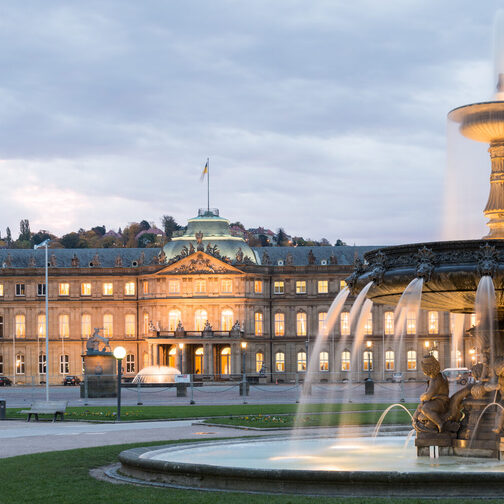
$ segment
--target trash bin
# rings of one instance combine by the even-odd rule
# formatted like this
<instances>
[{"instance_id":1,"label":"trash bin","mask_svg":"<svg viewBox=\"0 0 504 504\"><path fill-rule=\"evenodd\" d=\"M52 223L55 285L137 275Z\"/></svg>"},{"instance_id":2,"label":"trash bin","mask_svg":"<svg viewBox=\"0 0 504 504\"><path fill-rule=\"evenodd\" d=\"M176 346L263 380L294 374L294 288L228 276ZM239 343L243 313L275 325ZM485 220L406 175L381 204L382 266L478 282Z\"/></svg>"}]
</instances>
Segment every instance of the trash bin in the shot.
<instances>
[{"instance_id":1,"label":"trash bin","mask_svg":"<svg viewBox=\"0 0 504 504\"><path fill-rule=\"evenodd\" d=\"M0 420L5 420L6 418L6 400L4 399L0 399Z\"/></svg>"},{"instance_id":2,"label":"trash bin","mask_svg":"<svg viewBox=\"0 0 504 504\"><path fill-rule=\"evenodd\" d=\"M187 389L188 385L185 383L178 383L177 382L176 387L177 392L176 397L187 397Z\"/></svg>"},{"instance_id":3,"label":"trash bin","mask_svg":"<svg viewBox=\"0 0 504 504\"><path fill-rule=\"evenodd\" d=\"M365 381L365 395L373 395L374 393L374 381L370 378L366 378Z\"/></svg>"},{"instance_id":4,"label":"trash bin","mask_svg":"<svg viewBox=\"0 0 504 504\"><path fill-rule=\"evenodd\" d=\"M239 388L240 396L247 396L249 395L250 385L248 382L240 382Z\"/></svg>"}]
</instances>

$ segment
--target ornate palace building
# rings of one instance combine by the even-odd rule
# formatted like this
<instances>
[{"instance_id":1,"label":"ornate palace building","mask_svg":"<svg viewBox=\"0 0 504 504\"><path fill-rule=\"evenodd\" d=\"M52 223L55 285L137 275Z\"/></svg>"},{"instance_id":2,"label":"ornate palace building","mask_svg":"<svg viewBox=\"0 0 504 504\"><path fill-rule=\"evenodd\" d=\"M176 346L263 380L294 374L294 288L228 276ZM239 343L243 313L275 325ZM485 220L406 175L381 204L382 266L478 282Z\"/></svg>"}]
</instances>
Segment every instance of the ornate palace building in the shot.
<instances>
[{"instance_id":1,"label":"ornate palace building","mask_svg":"<svg viewBox=\"0 0 504 504\"><path fill-rule=\"evenodd\" d=\"M122 345L128 352L123 366L130 377L148 365L169 365L208 380L236 378L242 371L242 341L247 343L244 358L246 373L266 376L273 381L293 381L297 373L304 373L318 332L323 329L330 306L351 272L354 259L372 248L347 246L250 248L243 239L230 235L229 221L220 217L217 210L201 211L197 217L189 220L186 234L171 241L163 248L121 249L49 249L49 370L54 383L60 382L65 374L81 375L85 343L97 327L113 346ZM354 298L349 297L339 318L315 357L320 380L344 380L351 372L353 379L362 379L369 373L377 380L388 379L399 368L409 379L422 376L418 363L427 343L432 344L444 367L450 365L450 316L441 312L421 312L408 318L406 342L401 350L393 341L394 325L393 308L374 306L364 328L366 344L353 349L348 313ZM0 250L0 372L22 383L39 383L45 372L45 250ZM469 358L462 348L456 353L459 365Z\"/></svg>"}]
</instances>

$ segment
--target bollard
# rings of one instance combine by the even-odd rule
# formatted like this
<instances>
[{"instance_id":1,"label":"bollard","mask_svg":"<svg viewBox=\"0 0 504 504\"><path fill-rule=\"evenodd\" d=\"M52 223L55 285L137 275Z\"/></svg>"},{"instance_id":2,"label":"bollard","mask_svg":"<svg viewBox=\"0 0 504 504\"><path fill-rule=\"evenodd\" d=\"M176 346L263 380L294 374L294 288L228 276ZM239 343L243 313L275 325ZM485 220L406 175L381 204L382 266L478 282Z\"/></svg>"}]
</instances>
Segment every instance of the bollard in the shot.
<instances>
[{"instance_id":1,"label":"bollard","mask_svg":"<svg viewBox=\"0 0 504 504\"><path fill-rule=\"evenodd\" d=\"M187 384L185 383L177 383L176 386L176 390L177 392L176 397L187 397Z\"/></svg>"},{"instance_id":2,"label":"bollard","mask_svg":"<svg viewBox=\"0 0 504 504\"><path fill-rule=\"evenodd\" d=\"M191 397L189 405L193 405L195 404L194 397L193 377L193 375L191 375L190 387Z\"/></svg>"},{"instance_id":3,"label":"bollard","mask_svg":"<svg viewBox=\"0 0 504 504\"><path fill-rule=\"evenodd\" d=\"M84 384L84 405L88 406L88 377L89 376L85 375Z\"/></svg>"},{"instance_id":4,"label":"bollard","mask_svg":"<svg viewBox=\"0 0 504 504\"><path fill-rule=\"evenodd\" d=\"M370 378L366 378L364 384L365 382L365 395L374 395L374 383L372 379Z\"/></svg>"},{"instance_id":5,"label":"bollard","mask_svg":"<svg viewBox=\"0 0 504 504\"><path fill-rule=\"evenodd\" d=\"M4 399L0 399L0 420L5 420L6 418L6 400Z\"/></svg>"},{"instance_id":6,"label":"bollard","mask_svg":"<svg viewBox=\"0 0 504 504\"><path fill-rule=\"evenodd\" d=\"M143 403L141 401L141 384L140 379L137 383L137 405L143 405Z\"/></svg>"}]
</instances>

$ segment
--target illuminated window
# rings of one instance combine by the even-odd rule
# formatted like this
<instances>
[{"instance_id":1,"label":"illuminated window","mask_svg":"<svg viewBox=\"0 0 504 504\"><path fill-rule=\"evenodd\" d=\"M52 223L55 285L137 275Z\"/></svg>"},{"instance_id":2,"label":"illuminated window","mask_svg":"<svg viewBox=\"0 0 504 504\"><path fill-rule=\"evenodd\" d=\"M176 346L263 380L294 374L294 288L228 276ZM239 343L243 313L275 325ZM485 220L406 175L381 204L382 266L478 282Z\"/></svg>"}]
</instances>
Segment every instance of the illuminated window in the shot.
<instances>
[{"instance_id":1,"label":"illuminated window","mask_svg":"<svg viewBox=\"0 0 504 504\"><path fill-rule=\"evenodd\" d=\"M200 309L195 311L195 330L198 331L203 331L204 328L207 320L208 320L208 315L206 310Z\"/></svg>"},{"instance_id":2,"label":"illuminated window","mask_svg":"<svg viewBox=\"0 0 504 504\"><path fill-rule=\"evenodd\" d=\"M103 295L108 296L112 296L113 294L113 284L111 283L103 283Z\"/></svg>"},{"instance_id":3,"label":"illuminated window","mask_svg":"<svg viewBox=\"0 0 504 504\"><path fill-rule=\"evenodd\" d=\"M149 328L149 317L148 313L144 312L143 317L143 331L144 335L148 335L150 331Z\"/></svg>"},{"instance_id":4,"label":"illuminated window","mask_svg":"<svg viewBox=\"0 0 504 504\"><path fill-rule=\"evenodd\" d=\"M364 326L364 334L367 335L372 335L373 333L373 321L372 312L369 312L369 313Z\"/></svg>"},{"instance_id":5,"label":"illuminated window","mask_svg":"<svg viewBox=\"0 0 504 504\"><path fill-rule=\"evenodd\" d=\"M20 353L19 352L16 356L16 374L25 374L25 359L24 354Z\"/></svg>"},{"instance_id":6,"label":"illuminated window","mask_svg":"<svg viewBox=\"0 0 504 504\"><path fill-rule=\"evenodd\" d=\"M407 334L416 334L416 312L408 312L407 317Z\"/></svg>"},{"instance_id":7,"label":"illuminated window","mask_svg":"<svg viewBox=\"0 0 504 504\"><path fill-rule=\"evenodd\" d=\"M133 282L126 282L125 285L125 295L130 296L136 295L135 294L135 283Z\"/></svg>"},{"instance_id":8,"label":"illuminated window","mask_svg":"<svg viewBox=\"0 0 504 504\"><path fill-rule=\"evenodd\" d=\"M231 370L231 351L230 347L225 347L221 352L221 373L222 375L226 375L230 374Z\"/></svg>"},{"instance_id":9,"label":"illuminated window","mask_svg":"<svg viewBox=\"0 0 504 504\"><path fill-rule=\"evenodd\" d=\"M58 288L58 294L61 296L68 296L69 294L69 283L59 283Z\"/></svg>"},{"instance_id":10,"label":"illuminated window","mask_svg":"<svg viewBox=\"0 0 504 504\"><path fill-rule=\"evenodd\" d=\"M318 332L321 334L325 334L327 333L326 326L327 312L323 311L325 312L319 312L318 317Z\"/></svg>"},{"instance_id":11,"label":"illuminated window","mask_svg":"<svg viewBox=\"0 0 504 504\"><path fill-rule=\"evenodd\" d=\"M274 284L274 294L284 294L284 282L282 281L275 281Z\"/></svg>"},{"instance_id":12,"label":"illuminated window","mask_svg":"<svg viewBox=\"0 0 504 504\"><path fill-rule=\"evenodd\" d=\"M318 293L328 293L328 281L326 280L319 280L318 283Z\"/></svg>"},{"instance_id":13,"label":"illuminated window","mask_svg":"<svg viewBox=\"0 0 504 504\"><path fill-rule=\"evenodd\" d=\"M263 369L264 363L264 354L261 352L257 352L255 357L256 367L256 372L258 373L263 372L264 374L264 367Z\"/></svg>"},{"instance_id":14,"label":"illuminated window","mask_svg":"<svg viewBox=\"0 0 504 504\"><path fill-rule=\"evenodd\" d=\"M368 350L366 350L363 354L363 370L366 371L372 371L373 369L373 352Z\"/></svg>"},{"instance_id":15,"label":"illuminated window","mask_svg":"<svg viewBox=\"0 0 504 504\"><path fill-rule=\"evenodd\" d=\"M0 284L0 297L3 297L4 295L4 288L3 284Z\"/></svg>"},{"instance_id":16,"label":"illuminated window","mask_svg":"<svg viewBox=\"0 0 504 504\"><path fill-rule=\"evenodd\" d=\"M25 296L25 284L23 283L16 283L15 286L15 295L18 296Z\"/></svg>"},{"instance_id":17,"label":"illuminated window","mask_svg":"<svg viewBox=\"0 0 504 504\"><path fill-rule=\"evenodd\" d=\"M307 356L305 351L301 351L297 353L297 371L300 372L305 372L307 367Z\"/></svg>"},{"instance_id":18,"label":"illuminated window","mask_svg":"<svg viewBox=\"0 0 504 504\"><path fill-rule=\"evenodd\" d=\"M203 365L204 349L203 347L199 347L195 350L194 355L194 364L195 374L202 374L203 372Z\"/></svg>"},{"instance_id":19,"label":"illuminated window","mask_svg":"<svg viewBox=\"0 0 504 504\"><path fill-rule=\"evenodd\" d=\"M83 339L87 339L91 337L92 330L91 325L91 315L89 314L82 314L81 319L81 336Z\"/></svg>"},{"instance_id":20,"label":"illuminated window","mask_svg":"<svg viewBox=\"0 0 504 504\"><path fill-rule=\"evenodd\" d=\"M346 371L344 372L350 371L351 357L351 353L347 350L346 350L341 353L341 371Z\"/></svg>"},{"instance_id":21,"label":"illuminated window","mask_svg":"<svg viewBox=\"0 0 504 504\"><path fill-rule=\"evenodd\" d=\"M169 355L168 364L169 367L176 368L178 364L176 363L177 351L177 347L174 345L173 344L169 351Z\"/></svg>"},{"instance_id":22,"label":"illuminated window","mask_svg":"<svg viewBox=\"0 0 504 504\"><path fill-rule=\"evenodd\" d=\"M470 325L471 327L475 327L476 325L476 314L471 314L470 317Z\"/></svg>"},{"instance_id":23,"label":"illuminated window","mask_svg":"<svg viewBox=\"0 0 504 504\"><path fill-rule=\"evenodd\" d=\"M417 369L417 352L414 350L409 350L407 353L407 369L412 371Z\"/></svg>"},{"instance_id":24,"label":"illuminated window","mask_svg":"<svg viewBox=\"0 0 504 504\"><path fill-rule=\"evenodd\" d=\"M46 319L45 314L39 314L37 317L37 334L39 338L45 338L46 332Z\"/></svg>"},{"instance_id":25,"label":"illuminated window","mask_svg":"<svg viewBox=\"0 0 504 504\"><path fill-rule=\"evenodd\" d=\"M284 336L285 334L285 317L284 313L276 313L274 317L274 324L275 336Z\"/></svg>"},{"instance_id":26,"label":"illuminated window","mask_svg":"<svg viewBox=\"0 0 504 504\"><path fill-rule=\"evenodd\" d=\"M126 355L126 373L134 373L136 372L135 361L135 355L130 353Z\"/></svg>"},{"instance_id":27,"label":"illuminated window","mask_svg":"<svg viewBox=\"0 0 504 504\"><path fill-rule=\"evenodd\" d=\"M40 353L39 355L38 362L38 373L41 374L45 374L46 372L46 360L47 362L46 356L44 353Z\"/></svg>"},{"instance_id":28,"label":"illuminated window","mask_svg":"<svg viewBox=\"0 0 504 504\"><path fill-rule=\"evenodd\" d=\"M144 295L149 293L149 282L147 281L143 281L142 284L142 291Z\"/></svg>"},{"instance_id":29,"label":"illuminated window","mask_svg":"<svg viewBox=\"0 0 504 504\"><path fill-rule=\"evenodd\" d=\"M81 282L81 296L91 296L91 283L87 282L83 282L82 284Z\"/></svg>"},{"instance_id":30,"label":"illuminated window","mask_svg":"<svg viewBox=\"0 0 504 504\"><path fill-rule=\"evenodd\" d=\"M45 296L46 292L46 288L45 284L41 283L40 282L37 286L37 296Z\"/></svg>"},{"instance_id":31,"label":"illuminated window","mask_svg":"<svg viewBox=\"0 0 504 504\"><path fill-rule=\"evenodd\" d=\"M196 280L195 283L195 293L200 294L206 293L206 280Z\"/></svg>"},{"instance_id":32,"label":"illuminated window","mask_svg":"<svg viewBox=\"0 0 504 504\"><path fill-rule=\"evenodd\" d=\"M384 327L385 335L393 335L394 333L394 312L390 311L386 311L384 314Z\"/></svg>"},{"instance_id":33,"label":"illuminated window","mask_svg":"<svg viewBox=\"0 0 504 504\"><path fill-rule=\"evenodd\" d=\"M306 281L296 281L296 294L302 294L306 293Z\"/></svg>"},{"instance_id":34,"label":"illuminated window","mask_svg":"<svg viewBox=\"0 0 504 504\"><path fill-rule=\"evenodd\" d=\"M234 316L233 311L229 309L226 309L221 311L221 330L224 331L231 331L233 324L233 320Z\"/></svg>"},{"instance_id":35,"label":"illuminated window","mask_svg":"<svg viewBox=\"0 0 504 504\"><path fill-rule=\"evenodd\" d=\"M394 352L395 351L389 350L385 352L385 369L388 371L393 371L394 369L394 363L395 357Z\"/></svg>"},{"instance_id":36,"label":"illuminated window","mask_svg":"<svg viewBox=\"0 0 504 504\"><path fill-rule=\"evenodd\" d=\"M25 338L26 334L26 332L25 315L21 314L19 314L15 316L15 322L16 338L20 339Z\"/></svg>"},{"instance_id":37,"label":"illuminated window","mask_svg":"<svg viewBox=\"0 0 504 504\"><path fill-rule=\"evenodd\" d=\"M342 312L340 316L340 333L345 336L350 335L350 321L349 312Z\"/></svg>"},{"instance_id":38,"label":"illuminated window","mask_svg":"<svg viewBox=\"0 0 504 504\"><path fill-rule=\"evenodd\" d=\"M169 280L168 285L168 290L170 294L179 294L180 292L180 281L178 280Z\"/></svg>"},{"instance_id":39,"label":"illuminated window","mask_svg":"<svg viewBox=\"0 0 504 504\"><path fill-rule=\"evenodd\" d=\"M105 337L108 338L112 338L113 336L113 315L111 314L105 314L103 317L103 332Z\"/></svg>"},{"instance_id":40,"label":"illuminated window","mask_svg":"<svg viewBox=\"0 0 504 504\"><path fill-rule=\"evenodd\" d=\"M263 313L261 312L255 312L254 317L254 334L257 336L262 336L263 334Z\"/></svg>"},{"instance_id":41,"label":"illuminated window","mask_svg":"<svg viewBox=\"0 0 504 504\"><path fill-rule=\"evenodd\" d=\"M69 315L65 314L63 314L59 316L59 337L62 338L68 338L69 336Z\"/></svg>"},{"instance_id":42,"label":"illuminated window","mask_svg":"<svg viewBox=\"0 0 504 504\"><path fill-rule=\"evenodd\" d=\"M305 312L298 312L296 316L296 332L297 336L306 336L307 334L307 317Z\"/></svg>"},{"instance_id":43,"label":"illuminated window","mask_svg":"<svg viewBox=\"0 0 504 504\"><path fill-rule=\"evenodd\" d=\"M322 371L329 371L329 356L328 352L322 351L319 355L319 370Z\"/></svg>"},{"instance_id":44,"label":"illuminated window","mask_svg":"<svg viewBox=\"0 0 504 504\"><path fill-rule=\"evenodd\" d=\"M284 372L285 370L285 354L282 352L279 352L275 353L275 371L278 372Z\"/></svg>"},{"instance_id":45,"label":"illuminated window","mask_svg":"<svg viewBox=\"0 0 504 504\"><path fill-rule=\"evenodd\" d=\"M62 355L60 355L60 374L68 374L69 372L69 356L66 354Z\"/></svg>"},{"instance_id":46,"label":"illuminated window","mask_svg":"<svg viewBox=\"0 0 504 504\"><path fill-rule=\"evenodd\" d=\"M232 280L228 279L223 279L221 282L221 289L222 293L232 293L232 288L233 284Z\"/></svg>"},{"instance_id":47,"label":"illuminated window","mask_svg":"<svg viewBox=\"0 0 504 504\"><path fill-rule=\"evenodd\" d=\"M135 320L135 315L133 314L126 314L125 317L125 333L126 337L135 337L135 333L136 333L135 329L136 325Z\"/></svg>"},{"instance_id":48,"label":"illuminated window","mask_svg":"<svg viewBox=\"0 0 504 504\"><path fill-rule=\"evenodd\" d=\"M263 292L263 281L261 280L257 280L255 281L254 282L254 292L258 294Z\"/></svg>"},{"instance_id":49,"label":"illuminated window","mask_svg":"<svg viewBox=\"0 0 504 504\"><path fill-rule=\"evenodd\" d=\"M346 281L342 280L340 280L340 290L345 289L343 288L347 287L347 285Z\"/></svg>"},{"instance_id":50,"label":"illuminated window","mask_svg":"<svg viewBox=\"0 0 504 504\"><path fill-rule=\"evenodd\" d=\"M429 311L428 314L428 333L431 334L438 334L439 330L439 319L438 312L433 311Z\"/></svg>"},{"instance_id":51,"label":"illuminated window","mask_svg":"<svg viewBox=\"0 0 504 504\"><path fill-rule=\"evenodd\" d=\"M181 314L180 310L170 310L169 313L169 325L168 330L171 331L176 331L179 321L181 321Z\"/></svg>"}]
</instances>

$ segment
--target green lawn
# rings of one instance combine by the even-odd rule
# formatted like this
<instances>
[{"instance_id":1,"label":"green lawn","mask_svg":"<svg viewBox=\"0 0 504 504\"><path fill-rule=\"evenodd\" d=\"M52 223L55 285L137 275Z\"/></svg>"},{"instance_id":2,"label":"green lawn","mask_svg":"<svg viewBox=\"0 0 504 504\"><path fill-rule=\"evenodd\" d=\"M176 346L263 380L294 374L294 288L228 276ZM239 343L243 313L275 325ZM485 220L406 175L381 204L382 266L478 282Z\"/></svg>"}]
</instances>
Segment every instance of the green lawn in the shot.
<instances>
[{"instance_id":1,"label":"green lawn","mask_svg":"<svg viewBox=\"0 0 504 504\"><path fill-rule=\"evenodd\" d=\"M105 503L110 504L137 504L141 503L158 504L228 504L232 503L263 504L315 504L336 503L369 504L380 503L409 504L433 502L429 499L406 498L402 499L382 498L334 498L274 495L265 495L194 491L156 488L128 485L118 485L96 480L89 475L90 469L116 462L120 451L137 446L140 444L130 444L19 456L0 460L1 487L0 494L0 504L66 504L70 503L83 504ZM444 504L468 504L475 501L471 499L453 498L440 501ZM162 444L162 442L142 443L142 446ZM497 503L503 500L485 500L485 503Z\"/></svg>"},{"instance_id":2,"label":"green lawn","mask_svg":"<svg viewBox=\"0 0 504 504\"><path fill-rule=\"evenodd\" d=\"M299 404L269 404L267 405L226 405L204 406L199 405L185 406L124 406L121 410L121 420L153 420L232 416L296 414ZM68 408L64 418L71 420L115 421L116 407L103 407L85 406ZM390 404L363 404L354 403L350 404L305 404L302 410L306 413L316 413L350 411L383 410ZM26 414L22 414L18 412L25 408L7 408L7 418L26 418ZM416 404L405 404L409 409L416 408Z\"/></svg>"}]
</instances>

